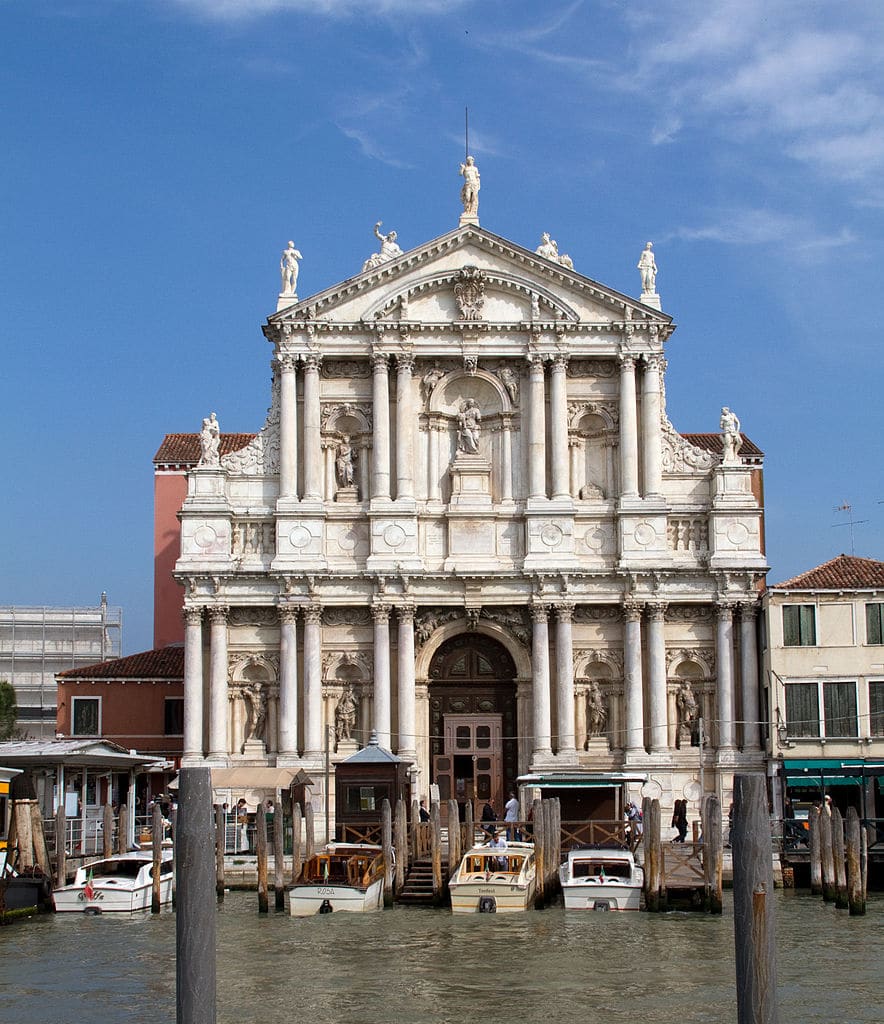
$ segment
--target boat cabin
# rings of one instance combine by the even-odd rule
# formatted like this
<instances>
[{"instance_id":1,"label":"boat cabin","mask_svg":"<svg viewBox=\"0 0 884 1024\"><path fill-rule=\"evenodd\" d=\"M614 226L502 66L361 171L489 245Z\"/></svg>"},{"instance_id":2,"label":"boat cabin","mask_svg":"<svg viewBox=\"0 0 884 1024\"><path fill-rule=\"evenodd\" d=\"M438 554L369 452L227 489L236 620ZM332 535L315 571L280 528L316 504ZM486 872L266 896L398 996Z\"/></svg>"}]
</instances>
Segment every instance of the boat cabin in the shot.
<instances>
[{"instance_id":1,"label":"boat cabin","mask_svg":"<svg viewBox=\"0 0 884 1024\"><path fill-rule=\"evenodd\" d=\"M571 866L571 876L573 880L589 877L606 877L610 879L617 878L630 880L632 872L631 862L627 860L606 858L602 856L573 858Z\"/></svg>"},{"instance_id":2,"label":"boat cabin","mask_svg":"<svg viewBox=\"0 0 884 1024\"><path fill-rule=\"evenodd\" d=\"M303 867L299 880L299 884L324 884L359 886L368 886L383 870L383 856L380 850L371 850L340 849L324 851L310 858Z\"/></svg>"}]
</instances>

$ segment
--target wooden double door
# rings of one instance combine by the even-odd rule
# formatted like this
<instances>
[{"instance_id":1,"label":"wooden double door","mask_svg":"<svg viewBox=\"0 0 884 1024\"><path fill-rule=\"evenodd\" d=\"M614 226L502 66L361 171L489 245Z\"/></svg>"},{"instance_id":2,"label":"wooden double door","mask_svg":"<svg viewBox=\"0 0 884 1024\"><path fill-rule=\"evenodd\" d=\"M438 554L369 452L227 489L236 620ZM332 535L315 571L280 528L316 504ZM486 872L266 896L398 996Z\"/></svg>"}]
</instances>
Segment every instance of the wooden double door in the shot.
<instances>
[{"instance_id":1,"label":"wooden double door","mask_svg":"<svg viewBox=\"0 0 884 1024\"><path fill-rule=\"evenodd\" d=\"M483 806L489 799L498 811L502 808L503 771L502 715L455 715L444 716L443 735L443 753L434 757L434 780L438 787L443 814L447 814L447 800L457 800L462 820L468 803L472 805L474 819L478 820Z\"/></svg>"}]
</instances>

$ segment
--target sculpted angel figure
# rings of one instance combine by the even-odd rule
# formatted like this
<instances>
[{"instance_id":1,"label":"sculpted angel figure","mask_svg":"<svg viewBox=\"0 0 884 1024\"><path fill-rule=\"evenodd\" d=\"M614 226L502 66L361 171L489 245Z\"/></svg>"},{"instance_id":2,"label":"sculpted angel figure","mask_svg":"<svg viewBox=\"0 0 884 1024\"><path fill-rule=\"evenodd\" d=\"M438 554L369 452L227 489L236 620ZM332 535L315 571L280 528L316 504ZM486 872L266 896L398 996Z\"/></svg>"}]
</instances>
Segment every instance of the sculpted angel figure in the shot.
<instances>
[{"instance_id":1,"label":"sculpted angel figure","mask_svg":"<svg viewBox=\"0 0 884 1024\"><path fill-rule=\"evenodd\" d=\"M280 269L282 281L282 294L288 296L295 296L299 269L298 261L302 258L301 253L294 246L293 241L289 240L287 248L283 251L280 263Z\"/></svg>"},{"instance_id":2,"label":"sculpted angel figure","mask_svg":"<svg viewBox=\"0 0 884 1024\"><path fill-rule=\"evenodd\" d=\"M470 454L477 454L479 450L479 439L481 419L481 413L477 401L471 398L466 400L462 405L458 416L459 430L457 446L458 450Z\"/></svg>"},{"instance_id":3,"label":"sculpted angel figure","mask_svg":"<svg viewBox=\"0 0 884 1024\"><path fill-rule=\"evenodd\" d=\"M459 173L465 179L461 191L461 199L465 214L471 216L477 215L480 189L480 173L474 159L471 155L466 157L466 162L461 164Z\"/></svg>"},{"instance_id":4,"label":"sculpted angel figure","mask_svg":"<svg viewBox=\"0 0 884 1024\"><path fill-rule=\"evenodd\" d=\"M649 241L642 252L637 267L641 273L642 293L651 295L655 294L656 288L656 280L657 268L651 242Z\"/></svg>"},{"instance_id":5,"label":"sculpted angel figure","mask_svg":"<svg viewBox=\"0 0 884 1024\"><path fill-rule=\"evenodd\" d=\"M397 231L391 231L386 234L380 233L381 220L374 225L374 234L381 243L380 251L371 255L363 265L363 272L377 267L396 258L403 253L397 242Z\"/></svg>"},{"instance_id":6,"label":"sculpted angel figure","mask_svg":"<svg viewBox=\"0 0 884 1024\"><path fill-rule=\"evenodd\" d=\"M209 417L203 419L200 435L201 455L198 466L217 466L220 462L220 427L215 413L213 411Z\"/></svg>"}]
</instances>

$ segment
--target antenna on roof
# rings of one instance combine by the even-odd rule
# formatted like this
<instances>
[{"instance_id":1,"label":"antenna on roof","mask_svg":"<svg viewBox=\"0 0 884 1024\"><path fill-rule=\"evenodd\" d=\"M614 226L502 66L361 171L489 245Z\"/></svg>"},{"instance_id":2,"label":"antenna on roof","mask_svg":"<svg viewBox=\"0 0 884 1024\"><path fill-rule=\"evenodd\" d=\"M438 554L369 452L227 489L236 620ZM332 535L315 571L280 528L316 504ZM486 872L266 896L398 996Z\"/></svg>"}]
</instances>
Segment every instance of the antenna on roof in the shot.
<instances>
[{"instance_id":1,"label":"antenna on roof","mask_svg":"<svg viewBox=\"0 0 884 1024\"><path fill-rule=\"evenodd\" d=\"M833 512L846 512L848 516L848 522L833 524L833 528L844 526L849 526L850 532L851 555L855 557L854 532L854 526L870 522L867 520L854 520L853 515L853 508L846 500L839 505L833 508Z\"/></svg>"},{"instance_id":2,"label":"antenna on roof","mask_svg":"<svg viewBox=\"0 0 884 1024\"><path fill-rule=\"evenodd\" d=\"M468 106L465 106L465 162L469 154L469 125Z\"/></svg>"}]
</instances>

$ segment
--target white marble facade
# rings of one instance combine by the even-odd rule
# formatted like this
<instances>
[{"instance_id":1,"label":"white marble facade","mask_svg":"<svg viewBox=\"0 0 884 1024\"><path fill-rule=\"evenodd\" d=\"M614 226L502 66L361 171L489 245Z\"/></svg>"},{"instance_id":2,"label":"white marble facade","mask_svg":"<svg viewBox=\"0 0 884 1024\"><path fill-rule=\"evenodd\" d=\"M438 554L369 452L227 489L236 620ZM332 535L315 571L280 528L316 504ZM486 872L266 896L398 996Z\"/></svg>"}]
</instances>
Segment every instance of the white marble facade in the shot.
<instances>
[{"instance_id":1,"label":"white marble facade","mask_svg":"<svg viewBox=\"0 0 884 1024\"><path fill-rule=\"evenodd\" d=\"M176 575L186 586L185 762L319 767L338 701L348 688L358 701L354 738L376 729L380 742L414 764L421 793L432 779L433 658L444 644L465 635L497 642L511 659L516 754L507 776L528 770L640 770L674 799L698 775L699 747L682 715L685 681L708 736L704 765L708 789L727 799L734 768L761 765L755 628L757 588L765 573L759 456L722 463L720 443L694 444L671 426L665 410L665 345L674 327L669 316L470 223L272 315L263 330L273 350L272 404L265 425L247 447L192 470L181 516L182 549Z\"/></svg>"}]
</instances>

